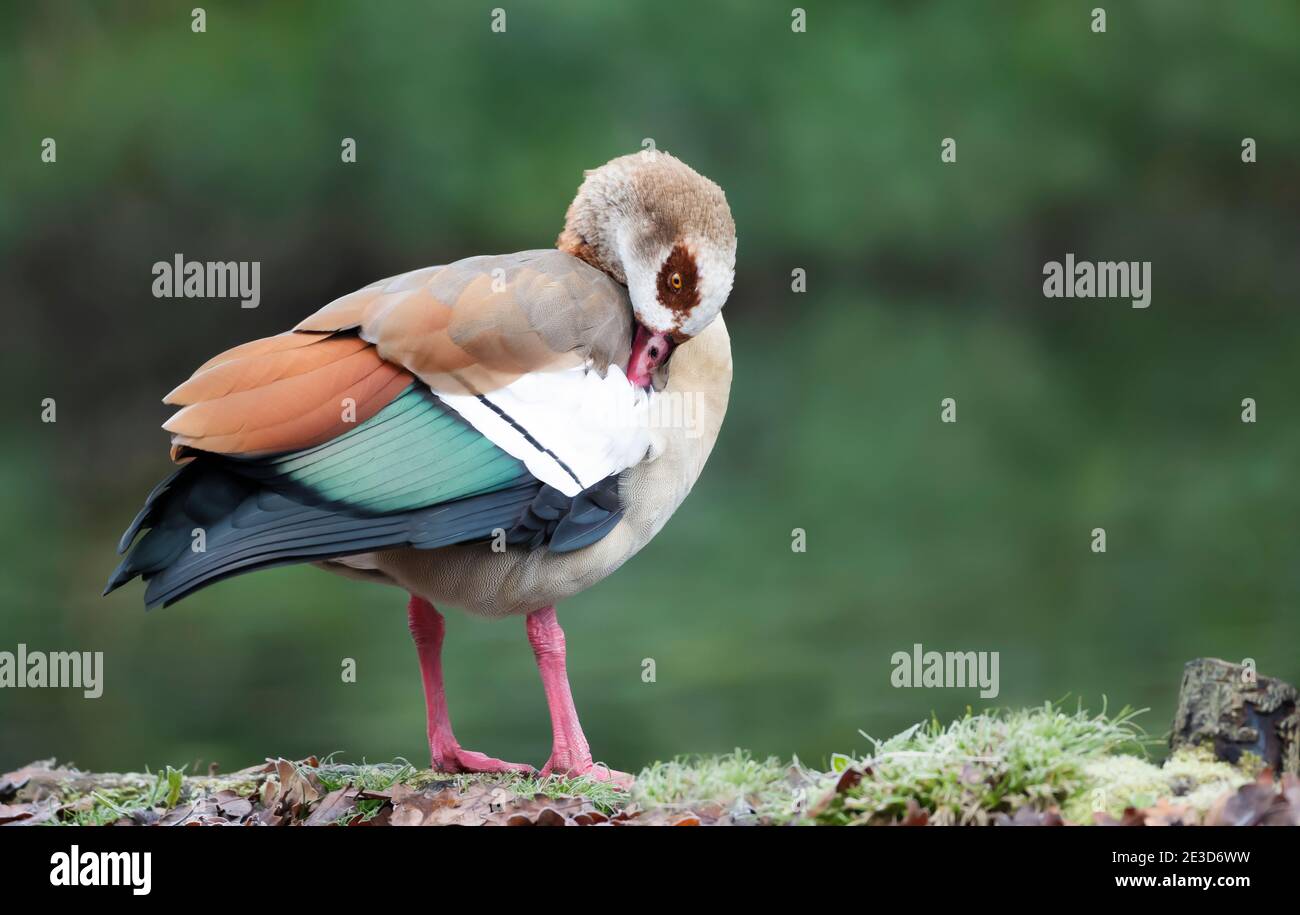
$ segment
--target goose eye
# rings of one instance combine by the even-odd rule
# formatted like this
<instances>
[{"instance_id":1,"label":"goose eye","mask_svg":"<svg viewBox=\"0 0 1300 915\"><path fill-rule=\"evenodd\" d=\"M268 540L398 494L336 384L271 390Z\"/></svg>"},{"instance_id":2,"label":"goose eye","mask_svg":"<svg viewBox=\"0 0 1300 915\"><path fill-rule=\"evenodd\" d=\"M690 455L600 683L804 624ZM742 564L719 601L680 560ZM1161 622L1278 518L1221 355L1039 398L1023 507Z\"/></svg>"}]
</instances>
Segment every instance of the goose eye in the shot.
<instances>
[{"instance_id":1,"label":"goose eye","mask_svg":"<svg viewBox=\"0 0 1300 915\"><path fill-rule=\"evenodd\" d=\"M675 290L680 290L683 284L682 275L678 272L674 272L669 279L670 286Z\"/></svg>"}]
</instances>

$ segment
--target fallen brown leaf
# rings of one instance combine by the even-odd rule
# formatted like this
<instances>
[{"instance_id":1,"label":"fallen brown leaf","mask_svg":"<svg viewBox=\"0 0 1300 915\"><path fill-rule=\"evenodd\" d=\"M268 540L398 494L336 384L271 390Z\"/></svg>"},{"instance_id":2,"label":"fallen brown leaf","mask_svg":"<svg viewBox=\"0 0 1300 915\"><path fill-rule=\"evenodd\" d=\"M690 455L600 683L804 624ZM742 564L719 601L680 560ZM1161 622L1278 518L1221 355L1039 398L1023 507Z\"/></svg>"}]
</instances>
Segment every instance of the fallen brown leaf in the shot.
<instances>
[{"instance_id":1,"label":"fallen brown leaf","mask_svg":"<svg viewBox=\"0 0 1300 915\"><path fill-rule=\"evenodd\" d=\"M905 812L899 821L891 825L904 826L927 826L929 819L929 812L923 809L914 798L908 798Z\"/></svg>"},{"instance_id":2,"label":"fallen brown leaf","mask_svg":"<svg viewBox=\"0 0 1300 915\"><path fill-rule=\"evenodd\" d=\"M281 758L275 762L278 784L278 792L272 805L276 812L290 820L303 819L307 811L325 792L316 774L288 760Z\"/></svg>"},{"instance_id":3,"label":"fallen brown leaf","mask_svg":"<svg viewBox=\"0 0 1300 915\"><path fill-rule=\"evenodd\" d=\"M0 804L0 826L9 825L34 825L49 819L53 816L54 810L53 805L46 803L23 803L14 805Z\"/></svg>"},{"instance_id":4,"label":"fallen brown leaf","mask_svg":"<svg viewBox=\"0 0 1300 915\"><path fill-rule=\"evenodd\" d=\"M335 825L355 810L358 791L355 787L348 785L326 795L309 815L304 825L313 826Z\"/></svg>"},{"instance_id":5,"label":"fallen brown leaf","mask_svg":"<svg viewBox=\"0 0 1300 915\"><path fill-rule=\"evenodd\" d=\"M1205 818L1205 826L1248 826L1281 824L1289 819L1290 807L1285 797L1273 786L1271 778L1267 779L1261 776L1260 781L1242 786L1236 791L1223 796L1212 805Z\"/></svg>"},{"instance_id":6,"label":"fallen brown leaf","mask_svg":"<svg viewBox=\"0 0 1300 915\"><path fill-rule=\"evenodd\" d=\"M1143 810L1144 822L1146 826L1195 826L1200 824L1200 818L1196 811L1189 806L1173 804L1166 798L1161 798L1156 804Z\"/></svg>"},{"instance_id":7,"label":"fallen brown leaf","mask_svg":"<svg viewBox=\"0 0 1300 915\"><path fill-rule=\"evenodd\" d=\"M181 825L194 809L194 804L190 803L183 803L169 811L161 817L157 824L161 827Z\"/></svg>"},{"instance_id":8,"label":"fallen brown leaf","mask_svg":"<svg viewBox=\"0 0 1300 915\"><path fill-rule=\"evenodd\" d=\"M418 791L403 785L396 785L391 792L393 811L389 822L394 826L472 825L482 825L485 819L482 809L482 795L487 791L481 786L474 786L463 796L453 788L446 788L430 793Z\"/></svg>"},{"instance_id":9,"label":"fallen brown leaf","mask_svg":"<svg viewBox=\"0 0 1300 915\"><path fill-rule=\"evenodd\" d=\"M1039 810L1029 805L1024 805L1016 810L1014 814L1010 816L1004 813L997 814L994 818L993 825L1018 827L1031 826L1064 826L1065 824L1057 808L1050 808L1046 810Z\"/></svg>"}]
</instances>

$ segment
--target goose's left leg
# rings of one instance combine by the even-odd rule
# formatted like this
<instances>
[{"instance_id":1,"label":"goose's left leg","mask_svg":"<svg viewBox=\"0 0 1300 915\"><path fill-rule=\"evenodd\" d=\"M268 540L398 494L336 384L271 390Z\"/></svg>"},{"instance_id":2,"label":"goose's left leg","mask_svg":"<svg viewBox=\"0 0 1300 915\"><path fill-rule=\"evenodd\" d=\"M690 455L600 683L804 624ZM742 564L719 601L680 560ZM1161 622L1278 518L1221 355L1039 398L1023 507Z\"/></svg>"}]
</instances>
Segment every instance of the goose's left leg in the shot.
<instances>
[{"instance_id":1,"label":"goose's left leg","mask_svg":"<svg viewBox=\"0 0 1300 915\"><path fill-rule=\"evenodd\" d=\"M554 606L549 606L528 614L526 624L528 636L540 673L551 716L553 735L553 748L550 758L541 771L543 776L553 774L588 775L599 780L609 780L625 784L631 782L632 777L624 773L593 765L592 755L578 719L567 677L565 636L558 622Z\"/></svg>"}]
</instances>

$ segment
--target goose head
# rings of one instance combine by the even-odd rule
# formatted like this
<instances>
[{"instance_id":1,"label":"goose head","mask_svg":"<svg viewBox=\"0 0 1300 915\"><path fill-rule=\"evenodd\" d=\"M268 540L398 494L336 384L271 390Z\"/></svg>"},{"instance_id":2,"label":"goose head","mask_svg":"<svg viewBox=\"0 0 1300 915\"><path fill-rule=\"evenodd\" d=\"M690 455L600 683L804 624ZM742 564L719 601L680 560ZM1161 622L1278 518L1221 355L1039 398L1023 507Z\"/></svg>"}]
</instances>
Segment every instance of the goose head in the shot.
<instances>
[{"instance_id":1,"label":"goose head","mask_svg":"<svg viewBox=\"0 0 1300 915\"><path fill-rule=\"evenodd\" d=\"M665 151L649 150L619 157L587 173L569 210L556 246L604 271L628 289L636 324L627 376L636 385L649 386L657 369L666 364L674 347L703 331L717 317L733 285L736 248L735 224L722 189Z\"/></svg>"}]
</instances>

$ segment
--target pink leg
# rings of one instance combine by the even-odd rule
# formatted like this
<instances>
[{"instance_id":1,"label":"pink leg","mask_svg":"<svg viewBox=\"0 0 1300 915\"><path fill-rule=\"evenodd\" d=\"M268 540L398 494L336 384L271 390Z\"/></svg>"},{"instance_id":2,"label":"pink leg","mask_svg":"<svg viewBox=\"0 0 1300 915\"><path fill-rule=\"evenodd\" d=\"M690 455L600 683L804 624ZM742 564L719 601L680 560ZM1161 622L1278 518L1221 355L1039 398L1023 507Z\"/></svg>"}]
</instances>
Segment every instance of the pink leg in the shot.
<instances>
[{"instance_id":1,"label":"pink leg","mask_svg":"<svg viewBox=\"0 0 1300 915\"><path fill-rule=\"evenodd\" d=\"M409 627L418 652L427 709L427 731L433 768L449 773L470 772L532 772L532 766L504 762L480 753L462 749L453 734L447 708L441 665L441 652L445 629L444 618L430 602L412 595L408 605Z\"/></svg>"},{"instance_id":2,"label":"pink leg","mask_svg":"<svg viewBox=\"0 0 1300 915\"><path fill-rule=\"evenodd\" d=\"M602 780L631 781L631 776L593 765L590 749L578 719L567 677L565 636L557 620L555 608L551 605L529 614L526 622L528 637L536 658L551 716L553 735L553 749L549 760L542 769L542 774L588 775Z\"/></svg>"}]
</instances>

